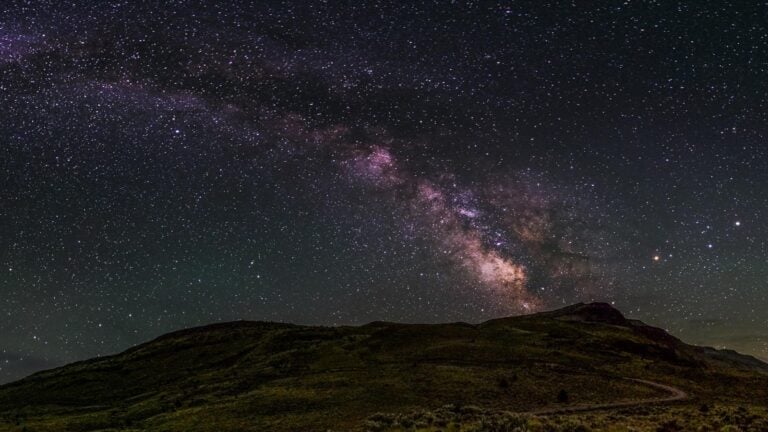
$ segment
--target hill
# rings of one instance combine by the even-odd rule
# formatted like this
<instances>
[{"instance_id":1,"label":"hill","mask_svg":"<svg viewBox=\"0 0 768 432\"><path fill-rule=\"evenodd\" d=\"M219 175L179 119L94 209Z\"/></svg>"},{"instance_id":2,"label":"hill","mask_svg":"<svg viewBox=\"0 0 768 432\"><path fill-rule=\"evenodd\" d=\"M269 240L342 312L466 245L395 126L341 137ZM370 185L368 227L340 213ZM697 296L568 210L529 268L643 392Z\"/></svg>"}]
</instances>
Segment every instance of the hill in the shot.
<instances>
[{"instance_id":1,"label":"hill","mask_svg":"<svg viewBox=\"0 0 768 432\"><path fill-rule=\"evenodd\" d=\"M210 431L417 430L495 430L492 421L521 422L523 429L558 430L557 421L591 422L593 429L607 421L599 411L618 412L629 422L646 424L632 416L648 416L647 423L677 421L674 415L737 416L742 408L752 424L760 424L762 413L750 408L768 402L768 364L738 353L688 345L663 330L627 318L607 303L577 304L557 311L493 320L476 325L461 323L426 325L377 322L357 327L318 327L262 322L235 322L177 331L113 356L85 361L38 373L0 388L0 431L80 431L103 430ZM708 412L716 405L724 410Z\"/></svg>"}]
</instances>

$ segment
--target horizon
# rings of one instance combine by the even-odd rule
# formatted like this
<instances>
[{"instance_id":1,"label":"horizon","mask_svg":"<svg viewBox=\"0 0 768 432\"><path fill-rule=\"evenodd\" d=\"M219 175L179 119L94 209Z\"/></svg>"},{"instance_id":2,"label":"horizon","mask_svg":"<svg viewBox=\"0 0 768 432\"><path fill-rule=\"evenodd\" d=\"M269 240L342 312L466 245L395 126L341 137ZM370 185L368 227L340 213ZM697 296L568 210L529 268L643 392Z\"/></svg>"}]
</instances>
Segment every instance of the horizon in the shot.
<instances>
[{"instance_id":1,"label":"horizon","mask_svg":"<svg viewBox=\"0 0 768 432\"><path fill-rule=\"evenodd\" d=\"M294 322L253 320L241 319L229 321L217 321L197 326L174 329L112 353L108 353L91 358L61 364L38 370L26 375L7 381L0 380L0 386L12 383L42 371L63 367L76 362L92 360L97 358L115 356L135 347L152 342L159 338L186 330L199 329L220 325L243 323L267 323L293 325L311 327L361 327L376 323L411 325L432 325L465 324L475 326L492 321L510 318L528 316L544 313L549 313L567 309L574 306L599 304L607 305L621 313L628 320L639 321L644 324L661 329L685 343L690 345L713 348L719 350L731 350L743 355L750 356L768 365L768 359L728 347L693 343L670 332L663 327L627 316L613 305L607 302L595 301L593 302L579 302L563 307L513 315L500 316L477 322L455 321L446 322L392 321L375 320L362 323L317 324Z\"/></svg>"}]
</instances>

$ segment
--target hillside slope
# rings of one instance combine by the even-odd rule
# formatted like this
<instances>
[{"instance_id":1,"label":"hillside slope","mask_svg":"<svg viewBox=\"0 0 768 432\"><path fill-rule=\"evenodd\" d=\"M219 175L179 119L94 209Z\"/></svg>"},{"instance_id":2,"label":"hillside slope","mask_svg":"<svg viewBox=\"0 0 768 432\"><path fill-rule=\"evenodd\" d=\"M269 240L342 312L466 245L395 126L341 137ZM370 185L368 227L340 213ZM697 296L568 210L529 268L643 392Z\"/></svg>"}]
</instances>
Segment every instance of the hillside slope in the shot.
<instances>
[{"instance_id":1,"label":"hillside slope","mask_svg":"<svg viewBox=\"0 0 768 432\"><path fill-rule=\"evenodd\" d=\"M166 335L114 356L94 359L43 372L0 387L0 431L38 431L139 430L167 431L360 430L365 419L377 412L403 412L452 404L456 406L471 405L514 411L536 411L569 404L600 404L667 397L665 390L630 379L642 379L682 389L695 401L768 401L768 365L748 356L688 345L657 328L624 318L620 312L606 304L579 304L553 312L493 320L477 325L464 324L412 325L379 322L357 327L316 327L260 322L234 322L184 330Z\"/></svg>"}]
</instances>

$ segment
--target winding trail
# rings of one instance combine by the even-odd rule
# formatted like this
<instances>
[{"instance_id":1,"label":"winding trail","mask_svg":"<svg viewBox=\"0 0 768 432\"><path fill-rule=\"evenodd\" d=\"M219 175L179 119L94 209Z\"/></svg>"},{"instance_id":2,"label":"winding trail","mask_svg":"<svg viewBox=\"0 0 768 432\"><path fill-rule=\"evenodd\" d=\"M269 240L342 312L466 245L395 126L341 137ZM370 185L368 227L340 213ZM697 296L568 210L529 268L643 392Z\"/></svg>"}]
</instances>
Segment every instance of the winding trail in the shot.
<instances>
[{"instance_id":1,"label":"winding trail","mask_svg":"<svg viewBox=\"0 0 768 432\"><path fill-rule=\"evenodd\" d=\"M667 396L635 400L628 400L616 402L595 404L576 404L567 406L544 408L523 412L527 414L538 415L543 415L597 410L639 406L640 405L663 403L689 399L689 395L684 391L675 387L655 382L641 379L625 378L626 379L669 392Z\"/></svg>"}]
</instances>

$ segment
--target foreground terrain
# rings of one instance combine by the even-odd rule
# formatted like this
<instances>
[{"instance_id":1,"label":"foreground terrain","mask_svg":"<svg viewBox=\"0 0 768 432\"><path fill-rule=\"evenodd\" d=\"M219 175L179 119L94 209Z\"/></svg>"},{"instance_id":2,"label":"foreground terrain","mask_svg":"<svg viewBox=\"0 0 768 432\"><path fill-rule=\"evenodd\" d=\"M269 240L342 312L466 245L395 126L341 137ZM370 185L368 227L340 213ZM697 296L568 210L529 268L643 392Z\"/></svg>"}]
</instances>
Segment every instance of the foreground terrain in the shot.
<instances>
[{"instance_id":1,"label":"foreground terrain","mask_svg":"<svg viewBox=\"0 0 768 432\"><path fill-rule=\"evenodd\" d=\"M178 331L114 356L77 363L37 374L0 388L0 431L297 431L439 431L482 431L693 430L768 431L768 365L749 356L688 345L659 329L625 318L608 304L578 304L553 312L494 320L477 325L461 323L430 325L374 323L358 327L313 327L261 322L236 322Z\"/></svg>"}]
</instances>

